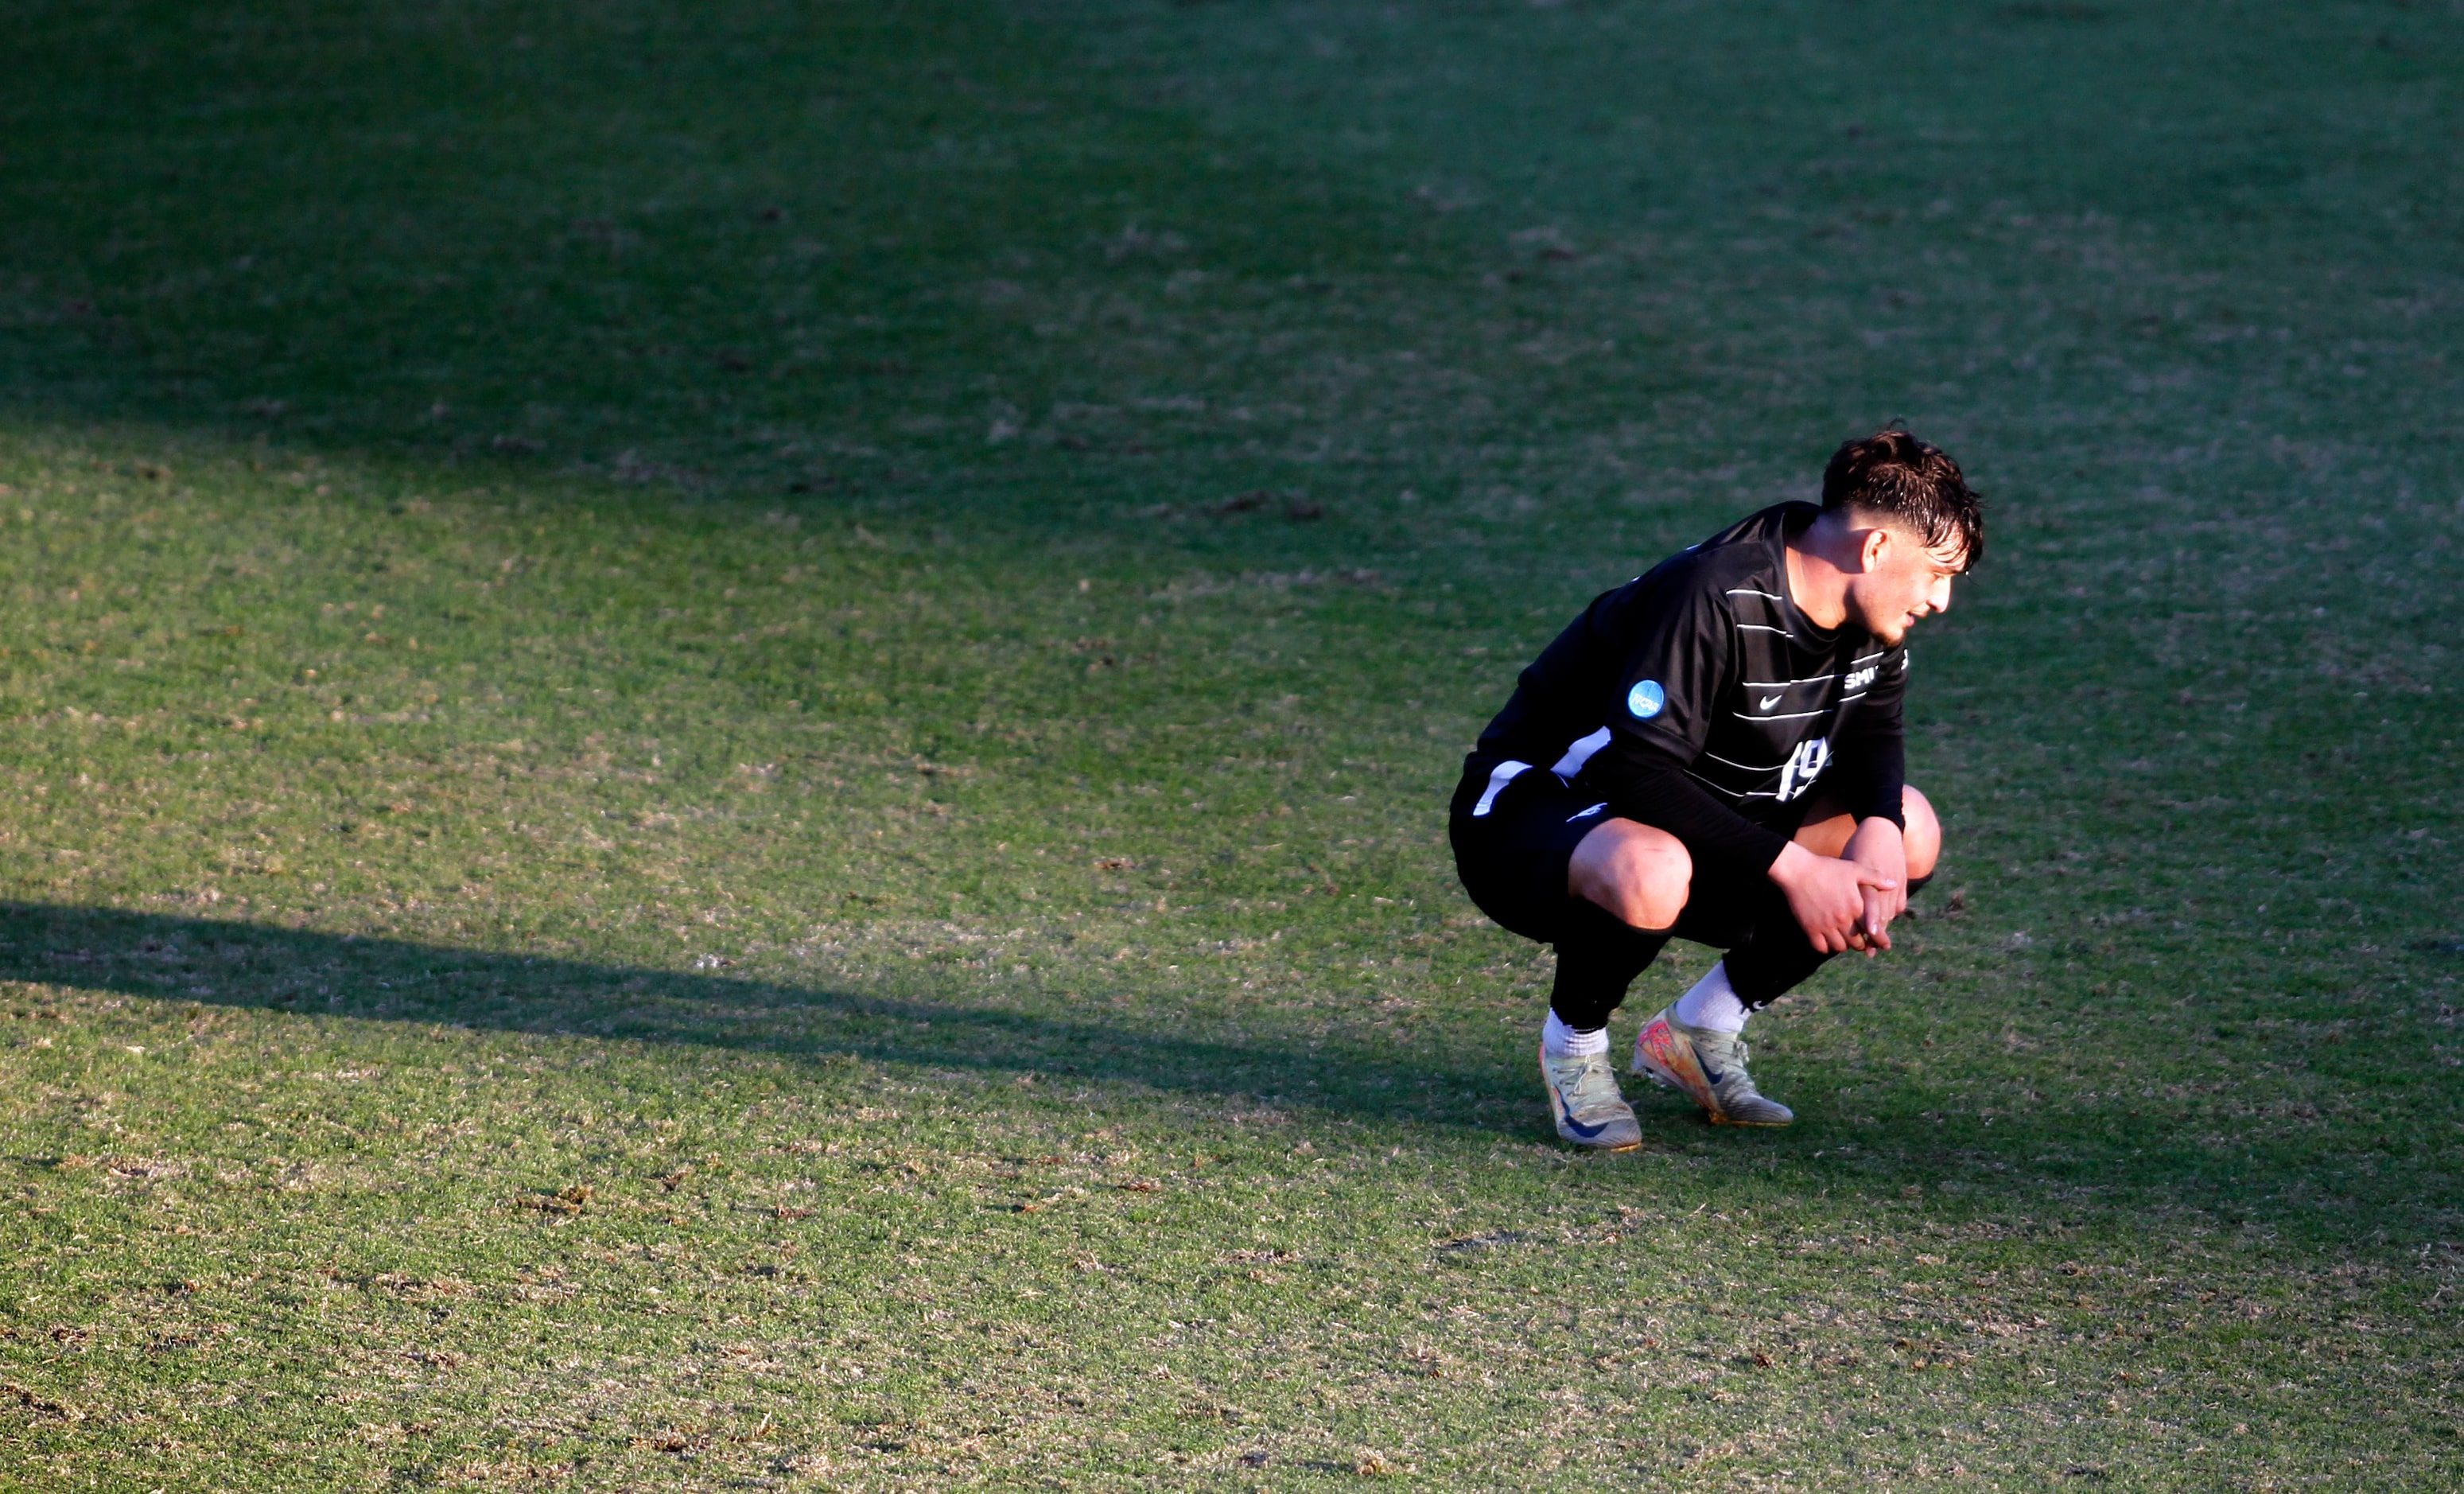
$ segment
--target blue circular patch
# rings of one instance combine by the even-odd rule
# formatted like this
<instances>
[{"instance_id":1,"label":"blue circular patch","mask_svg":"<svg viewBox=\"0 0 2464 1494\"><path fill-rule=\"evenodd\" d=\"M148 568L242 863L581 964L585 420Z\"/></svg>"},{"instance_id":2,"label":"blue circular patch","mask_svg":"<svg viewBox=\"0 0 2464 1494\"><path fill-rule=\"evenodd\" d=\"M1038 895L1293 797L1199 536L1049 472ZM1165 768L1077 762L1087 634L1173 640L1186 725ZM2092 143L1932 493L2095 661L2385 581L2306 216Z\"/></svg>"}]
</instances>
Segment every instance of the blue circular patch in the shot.
<instances>
[{"instance_id":1,"label":"blue circular patch","mask_svg":"<svg viewBox=\"0 0 2464 1494\"><path fill-rule=\"evenodd\" d=\"M1663 709L1665 702L1665 691L1657 681L1646 679L1638 682L1632 687L1627 697L1627 705L1631 714L1638 718L1646 719L1654 717Z\"/></svg>"}]
</instances>

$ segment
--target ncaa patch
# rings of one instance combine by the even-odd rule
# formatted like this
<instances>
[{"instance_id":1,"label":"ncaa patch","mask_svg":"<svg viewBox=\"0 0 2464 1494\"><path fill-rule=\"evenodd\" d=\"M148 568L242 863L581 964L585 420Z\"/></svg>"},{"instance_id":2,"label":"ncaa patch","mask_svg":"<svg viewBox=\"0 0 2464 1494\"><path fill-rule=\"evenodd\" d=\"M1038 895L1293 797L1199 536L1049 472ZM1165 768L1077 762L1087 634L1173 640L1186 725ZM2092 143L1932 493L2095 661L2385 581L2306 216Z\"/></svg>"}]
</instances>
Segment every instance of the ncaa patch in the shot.
<instances>
[{"instance_id":1,"label":"ncaa patch","mask_svg":"<svg viewBox=\"0 0 2464 1494\"><path fill-rule=\"evenodd\" d=\"M1649 719L1661 713L1665 703L1665 692L1661 684L1653 680L1646 679L1638 682L1631 688L1626 702L1630 714L1639 718Z\"/></svg>"}]
</instances>

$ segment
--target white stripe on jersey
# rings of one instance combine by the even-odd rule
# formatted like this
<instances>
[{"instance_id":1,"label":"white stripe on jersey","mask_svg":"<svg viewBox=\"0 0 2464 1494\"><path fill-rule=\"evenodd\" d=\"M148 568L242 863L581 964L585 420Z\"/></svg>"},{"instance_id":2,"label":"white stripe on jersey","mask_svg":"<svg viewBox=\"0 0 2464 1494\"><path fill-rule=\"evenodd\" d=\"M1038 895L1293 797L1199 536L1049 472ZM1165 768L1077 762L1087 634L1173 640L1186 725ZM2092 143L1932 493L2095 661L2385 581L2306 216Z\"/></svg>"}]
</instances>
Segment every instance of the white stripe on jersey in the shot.
<instances>
[{"instance_id":1,"label":"white stripe on jersey","mask_svg":"<svg viewBox=\"0 0 2464 1494\"><path fill-rule=\"evenodd\" d=\"M1733 626L1740 630L1757 630L1775 634L1782 637L1793 639L1793 635L1782 628L1759 625L1738 623Z\"/></svg>"},{"instance_id":2,"label":"white stripe on jersey","mask_svg":"<svg viewBox=\"0 0 2464 1494\"><path fill-rule=\"evenodd\" d=\"M1786 766L1785 762L1766 767L1747 764L1719 757L1706 751L1702 753L1701 757L1749 772L1761 773L1777 772Z\"/></svg>"},{"instance_id":3,"label":"white stripe on jersey","mask_svg":"<svg viewBox=\"0 0 2464 1494\"><path fill-rule=\"evenodd\" d=\"M1782 601L1786 600L1780 596L1754 588L1733 588L1727 591L1725 595L1752 595L1764 597L1775 601Z\"/></svg>"},{"instance_id":4,"label":"white stripe on jersey","mask_svg":"<svg viewBox=\"0 0 2464 1494\"><path fill-rule=\"evenodd\" d=\"M1765 714L1731 712L1732 718L1753 721L1764 721L1805 718L1826 714L1834 708L1827 707L1819 710L1798 713L1785 713ZM1843 697L1843 702L1849 699L1861 698L1861 696Z\"/></svg>"},{"instance_id":5,"label":"white stripe on jersey","mask_svg":"<svg viewBox=\"0 0 2464 1494\"><path fill-rule=\"evenodd\" d=\"M1609 727L1604 726L1571 744L1564 755L1550 770L1561 779L1570 780L1580 773L1586 762L1612 740Z\"/></svg>"},{"instance_id":6,"label":"white stripe on jersey","mask_svg":"<svg viewBox=\"0 0 2464 1494\"><path fill-rule=\"evenodd\" d=\"M1760 689L1787 689L1799 685L1822 682L1839 678L1839 674L1833 673L1781 682L1748 681L1741 682L1746 688Z\"/></svg>"},{"instance_id":7,"label":"white stripe on jersey","mask_svg":"<svg viewBox=\"0 0 2464 1494\"><path fill-rule=\"evenodd\" d=\"M1498 796L1513 780L1530 769L1531 764L1509 759L1499 763L1492 771L1488 784L1473 810L1474 817L1485 817L1489 814Z\"/></svg>"},{"instance_id":8,"label":"white stripe on jersey","mask_svg":"<svg viewBox=\"0 0 2464 1494\"><path fill-rule=\"evenodd\" d=\"M1687 774L1707 788L1731 800L1763 797L1776 798L1776 794L1770 791L1735 791L1694 773L1689 767Z\"/></svg>"}]
</instances>

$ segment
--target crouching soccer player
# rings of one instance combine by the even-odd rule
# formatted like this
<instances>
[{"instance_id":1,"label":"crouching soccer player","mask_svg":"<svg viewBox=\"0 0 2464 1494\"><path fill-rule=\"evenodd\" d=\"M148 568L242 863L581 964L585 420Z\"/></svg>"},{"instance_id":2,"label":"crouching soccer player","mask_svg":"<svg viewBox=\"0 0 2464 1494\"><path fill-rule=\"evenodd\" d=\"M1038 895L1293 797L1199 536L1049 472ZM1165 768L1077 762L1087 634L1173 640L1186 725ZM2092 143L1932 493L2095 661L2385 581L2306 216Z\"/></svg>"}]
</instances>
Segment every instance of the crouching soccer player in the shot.
<instances>
[{"instance_id":1,"label":"crouching soccer player","mask_svg":"<svg viewBox=\"0 0 2464 1494\"><path fill-rule=\"evenodd\" d=\"M1616 1150L1639 1145L1640 1131L1609 1066L1606 1024L1631 983L1673 935L1727 952L1702 979L1640 1029L1631 1070L1688 1093L1718 1123L1782 1127L1794 1114L1755 1088L1742 1034L1750 1014L1801 982L1834 954L1888 950L1890 924L1934 869L1942 833L1928 801L1904 783L1902 720L1910 626L1949 604L1952 582L1982 555L1981 503L1951 458L1903 429L1843 444L1824 471L1821 506L1788 502L1757 513L1598 598L1540 654L1470 755L1451 807L1450 833L1463 884L1480 909L1506 929L1554 947L1557 961L1540 1064L1559 1134L1577 1146Z\"/></svg>"}]
</instances>

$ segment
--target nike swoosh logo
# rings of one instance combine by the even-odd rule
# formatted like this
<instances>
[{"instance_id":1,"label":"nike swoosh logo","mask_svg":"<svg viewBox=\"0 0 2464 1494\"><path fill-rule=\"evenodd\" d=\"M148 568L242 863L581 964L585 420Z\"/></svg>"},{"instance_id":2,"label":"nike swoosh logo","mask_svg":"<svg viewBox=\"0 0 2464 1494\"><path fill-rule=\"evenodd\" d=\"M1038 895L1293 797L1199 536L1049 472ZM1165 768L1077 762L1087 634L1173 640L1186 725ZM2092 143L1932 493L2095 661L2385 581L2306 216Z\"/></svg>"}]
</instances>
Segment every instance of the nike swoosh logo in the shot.
<instances>
[{"instance_id":1,"label":"nike swoosh logo","mask_svg":"<svg viewBox=\"0 0 2464 1494\"><path fill-rule=\"evenodd\" d=\"M1769 711L1781 700L1782 694L1775 693L1761 699L1759 709Z\"/></svg>"},{"instance_id":2,"label":"nike swoosh logo","mask_svg":"<svg viewBox=\"0 0 2464 1494\"><path fill-rule=\"evenodd\" d=\"M1606 1128L1606 1123L1596 1126L1585 1126L1573 1117L1570 1112L1564 1116L1566 1127L1580 1139L1590 1139L1602 1133Z\"/></svg>"},{"instance_id":3,"label":"nike swoosh logo","mask_svg":"<svg viewBox=\"0 0 2464 1494\"><path fill-rule=\"evenodd\" d=\"M1593 1126L1587 1126L1577 1120L1565 1101L1562 1090L1557 1090L1557 1096L1560 1113L1566 1127L1579 1138L1590 1139L1603 1132L1608 1123Z\"/></svg>"}]
</instances>

